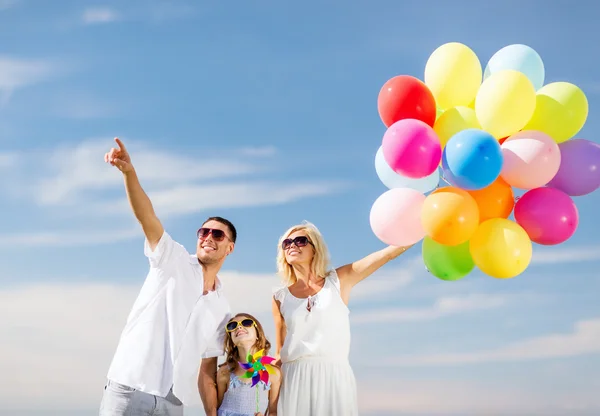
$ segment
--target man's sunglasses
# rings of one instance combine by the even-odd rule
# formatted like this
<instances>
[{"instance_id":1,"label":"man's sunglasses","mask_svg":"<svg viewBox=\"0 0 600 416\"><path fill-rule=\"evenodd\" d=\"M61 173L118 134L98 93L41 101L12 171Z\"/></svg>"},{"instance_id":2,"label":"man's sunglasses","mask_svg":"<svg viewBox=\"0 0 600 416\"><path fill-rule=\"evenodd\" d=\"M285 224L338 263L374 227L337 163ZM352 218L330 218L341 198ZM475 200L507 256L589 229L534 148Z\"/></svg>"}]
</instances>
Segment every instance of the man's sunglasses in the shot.
<instances>
[{"instance_id":1,"label":"man's sunglasses","mask_svg":"<svg viewBox=\"0 0 600 416\"><path fill-rule=\"evenodd\" d=\"M247 318L237 322L239 321L230 321L226 326L227 333L228 332L232 332L236 330L240 325L246 328L249 328L255 325L255 322L251 319Z\"/></svg>"},{"instance_id":2,"label":"man's sunglasses","mask_svg":"<svg viewBox=\"0 0 600 416\"><path fill-rule=\"evenodd\" d=\"M292 239L288 238L282 241L282 246L283 250L286 250L290 248L292 244L296 245L298 247L304 247L308 244L314 245L313 244L306 236L299 236Z\"/></svg>"},{"instance_id":3,"label":"man's sunglasses","mask_svg":"<svg viewBox=\"0 0 600 416\"><path fill-rule=\"evenodd\" d=\"M216 241L220 242L221 241L226 237L228 238L223 230L207 228L204 227L199 229L197 233L197 237L200 239L206 239L210 233L211 235L212 233L212 238Z\"/></svg>"}]
</instances>

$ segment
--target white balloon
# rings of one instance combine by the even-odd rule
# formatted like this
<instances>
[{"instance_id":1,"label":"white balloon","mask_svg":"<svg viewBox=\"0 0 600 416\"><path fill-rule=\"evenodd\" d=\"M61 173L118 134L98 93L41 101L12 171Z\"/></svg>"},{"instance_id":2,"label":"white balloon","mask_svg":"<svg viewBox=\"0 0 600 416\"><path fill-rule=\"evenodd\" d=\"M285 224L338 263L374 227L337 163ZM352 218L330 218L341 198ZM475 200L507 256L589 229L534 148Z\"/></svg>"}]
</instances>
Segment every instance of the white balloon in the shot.
<instances>
[{"instance_id":1,"label":"white balloon","mask_svg":"<svg viewBox=\"0 0 600 416\"><path fill-rule=\"evenodd\" d=\"M380 147L377 152L375 159L375 167L378 177L384 185L390 189L399 188L409 188L414 189L422 193L426 193L434 190L439 185L440 177L440 172L438 167L432 174L422 178L409 178L395 172L387 163L384 158L382 148Z\"/></svg>"}]
</instances>

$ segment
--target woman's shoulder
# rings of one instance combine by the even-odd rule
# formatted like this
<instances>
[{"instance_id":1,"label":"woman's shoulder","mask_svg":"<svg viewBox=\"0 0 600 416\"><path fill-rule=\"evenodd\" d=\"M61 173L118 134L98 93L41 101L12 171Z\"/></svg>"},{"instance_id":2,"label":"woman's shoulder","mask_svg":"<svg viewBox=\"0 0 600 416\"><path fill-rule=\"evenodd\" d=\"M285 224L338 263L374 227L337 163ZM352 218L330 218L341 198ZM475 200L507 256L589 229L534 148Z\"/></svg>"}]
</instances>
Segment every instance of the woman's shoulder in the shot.
<instances>
[{"instance_id":1,"label":"woman's shoulder","mask_svg":"<svg viewBox=\"0 0 600 416\"><path fill-rule=\"evenodd\" d=\"M279 286L272 288L272 292L273 298L281 303L282 303L285 298L286 293L288 290L288 286Z\"/></svg>"}]
</instances>

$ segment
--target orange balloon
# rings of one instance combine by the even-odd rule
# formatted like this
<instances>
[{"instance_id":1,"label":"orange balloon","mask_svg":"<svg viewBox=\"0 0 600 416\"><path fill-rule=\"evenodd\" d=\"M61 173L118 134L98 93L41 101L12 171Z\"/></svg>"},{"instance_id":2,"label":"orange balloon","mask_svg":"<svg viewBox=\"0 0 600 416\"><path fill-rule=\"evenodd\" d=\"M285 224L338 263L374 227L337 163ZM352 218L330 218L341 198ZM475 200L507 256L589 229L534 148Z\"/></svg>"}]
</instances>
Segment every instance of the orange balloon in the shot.
<instances>
[{"instance_id":1,"label":"orange balloon","mask_svg":"<svg viewBox=\"0 0 600 416\"><path fill-rule=\"evenodd\" d=\"M479 223L492 218L508 218L512 211L515 204L513 191L511 186L499 176L492 184L482 189L468 192L474 199L478 205L479 213Z\"/></svg>"},{"instance_id":2,"label":"orange balloon","mask_svg":"<svg viewBox=\"0 0 600 416\"><path fill-rule=\"evenodd\" d=\"M423 227L429 237L438 243L451 246L461 244L469 240L476 230L479 223L479 211L478 206L473 197L467 192L461 189L454 187L442 187L434 191L425 199L421 214L421 219Z\"/></svg>"}]
</instances>

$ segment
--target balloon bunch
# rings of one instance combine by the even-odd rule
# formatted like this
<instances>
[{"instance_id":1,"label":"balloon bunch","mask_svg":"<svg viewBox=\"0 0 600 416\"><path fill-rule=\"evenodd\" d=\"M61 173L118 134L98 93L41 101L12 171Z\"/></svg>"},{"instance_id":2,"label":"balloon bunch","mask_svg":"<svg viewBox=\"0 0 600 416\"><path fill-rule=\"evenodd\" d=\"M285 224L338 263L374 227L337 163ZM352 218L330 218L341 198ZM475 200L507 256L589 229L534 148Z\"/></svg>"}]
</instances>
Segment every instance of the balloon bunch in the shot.
<instances>
[{"instance_id":1,"label":"balloon bunch","mask_svg":"<svg viewBox=\"0 0 600 416\"><path fill-rule=\"evenodd\" d=\"M371 229L382 242L397 246L411 245L423 240L422 253L425 265L432 274L443 280L459 280L477 267L490 277L509 278L519 275L530 265L533 244L556 245L568 240L578 228L579 214L572 197L586 195L600 187L600 144L575 137L583 127L588 115L588 101L582 90L570 82L555 82L544 85L545 69L540 55L529 46L518 44L508 46L496 52L483 70L479 58L469 47L460 43L447 43L436 49L427 60L423 81L408 75L395 76L384 84L378 95L378 112L387 129L375 158L376 173L388 190L373 203L370 215ZM523 190L525 194L515 199L515 190Z\"/></svg>"}]
</instances>

